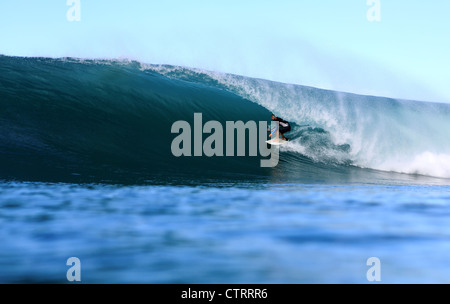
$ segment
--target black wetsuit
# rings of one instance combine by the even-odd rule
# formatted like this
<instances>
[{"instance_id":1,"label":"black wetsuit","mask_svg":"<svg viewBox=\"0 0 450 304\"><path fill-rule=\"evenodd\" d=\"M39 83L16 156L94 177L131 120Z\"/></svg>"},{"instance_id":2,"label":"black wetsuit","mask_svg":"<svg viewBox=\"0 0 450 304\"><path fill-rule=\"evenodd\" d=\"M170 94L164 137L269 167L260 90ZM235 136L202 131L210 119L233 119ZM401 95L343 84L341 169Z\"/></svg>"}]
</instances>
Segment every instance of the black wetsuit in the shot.
<instances>
[{"instance_id":1,"label":"black wetsuit","mask_svg":"<svg viewBox=\"0 0 450 304\"><path fill-rule=\"evenodd\" d=\"M274 120L279 122L279 132L283 134L290 131L291 130L291 126L290 126L289 122L286 121L280 118L277 118Z\"/></svg>"}]
</instances>

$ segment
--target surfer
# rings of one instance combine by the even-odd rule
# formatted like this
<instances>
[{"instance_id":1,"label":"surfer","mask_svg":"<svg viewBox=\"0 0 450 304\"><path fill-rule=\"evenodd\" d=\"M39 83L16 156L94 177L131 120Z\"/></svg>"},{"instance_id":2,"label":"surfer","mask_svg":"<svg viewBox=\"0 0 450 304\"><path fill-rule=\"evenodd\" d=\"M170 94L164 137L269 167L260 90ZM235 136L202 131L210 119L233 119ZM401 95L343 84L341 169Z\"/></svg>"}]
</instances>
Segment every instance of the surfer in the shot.
<instances>
[{"instance_id":1,"label":"surfer","mask_svg":"<svg viewBox=\"0 0 450 304\"><path fill-rule=\"evenodd\" d=\"M279 123L279 132L276 132L280 134L283 140L289 141L289 139L284 136L284 133L291 131L291 127L289 122L286 121L281 118L277 117L273 114L272 115L272 120L274 121L278 121ZM272 134L269 134L269 136L270 138Z\"/></svg>"}]
</instances>

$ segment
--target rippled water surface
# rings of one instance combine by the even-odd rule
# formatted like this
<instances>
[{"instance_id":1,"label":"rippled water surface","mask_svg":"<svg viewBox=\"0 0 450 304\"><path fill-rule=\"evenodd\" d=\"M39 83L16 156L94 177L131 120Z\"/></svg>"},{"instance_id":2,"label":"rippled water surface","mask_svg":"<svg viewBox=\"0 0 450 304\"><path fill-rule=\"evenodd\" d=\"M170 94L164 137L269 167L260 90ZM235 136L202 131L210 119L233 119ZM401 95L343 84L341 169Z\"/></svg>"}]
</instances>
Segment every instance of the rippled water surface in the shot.
<instances>
[{"instance_id":1,"label":"rippled water surface","mask_svg":"<svg viewBox=\"0 0 450 304\"><path fill-rule=\"evenodd\" d=\"M17 183L5 182L0 185L0 282L66 282L67 262L68 257L78 257L81 262L81 280L85 283L367 283L366 274L370 267L365 264L369 257L378 257L381 262L381 280L386 283L416 283L435 282L450 283L450 265L448 257L450 250L450 186L375 185L239 184L221 184L194 186L132 186L88 185L49 183Z\"/></svg>"}]
</instances>

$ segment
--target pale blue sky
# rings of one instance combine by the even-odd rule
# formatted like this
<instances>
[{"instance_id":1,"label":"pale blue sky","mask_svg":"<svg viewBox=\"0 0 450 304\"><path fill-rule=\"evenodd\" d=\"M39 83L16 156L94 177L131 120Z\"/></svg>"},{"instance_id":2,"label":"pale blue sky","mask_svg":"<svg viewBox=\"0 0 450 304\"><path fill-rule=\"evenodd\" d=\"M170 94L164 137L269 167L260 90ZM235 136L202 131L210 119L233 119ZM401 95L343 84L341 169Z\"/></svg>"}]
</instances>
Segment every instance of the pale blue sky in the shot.
<instances>
[{"instance_id":1,"label":"pale blue sky","mask_svg":"<svg viewBox=\"0 0 450 304\"><path fill-rule=\"evenodd\" d=\"M450 0L423 1L411 0L381 0L381 22L369 22L366 17L369 7L365 0L243 1L228 0L188 1L171 0L157 1L81 0L81 22L69 22L66 17L68 7L65 0L1 0L0 5L0 53L4 55L99 58L131 58L147 63L162 63L201 68L349 92L430 101L450 102Z\"/></svg>"}]
</instances>

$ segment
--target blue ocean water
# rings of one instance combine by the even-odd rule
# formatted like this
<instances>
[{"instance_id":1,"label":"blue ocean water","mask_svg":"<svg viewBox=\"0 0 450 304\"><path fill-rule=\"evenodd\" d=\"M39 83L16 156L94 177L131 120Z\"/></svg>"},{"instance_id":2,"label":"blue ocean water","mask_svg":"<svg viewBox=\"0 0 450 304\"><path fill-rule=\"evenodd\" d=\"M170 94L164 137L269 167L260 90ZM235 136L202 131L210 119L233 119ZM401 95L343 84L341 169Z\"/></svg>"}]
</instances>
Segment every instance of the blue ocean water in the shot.
<instances>
[{"instance_id":1,"label":"blue ocean water","mask_svg":"<svg viewBox=\"0 0 450 304\"><path fill-rule=\"evenodd\" d=\"M77 256L81 262L81 280L85 283L367 283L366 274L369 269L365 262L371 257L378 257L381 262L381 279L383 283L449 283L450 217L450 186L289 184L225 184L190 186L132 186L90 185L14 182L1 184L0 213L2 248L0 258L0 282L66 282L66 259Z\"/></svg>"},{"instance_id":2,"label":"blue ocean water","mask_svg":"<svg viewBox=\"0 0 450 304\"><path fill-rule=\"evenodd\" d=\"M381 283L450 283L450 267L447 256L450 248L450 109L449 105L348 94L180 67L149 65L136 62L10 57L0 56L0 283L54 282L66 283L67 258L76 257L81 260L81 279L83 283L367 283L368 259L375 256L381 261ZM194 113L203 113L204 120L230 121L269 120L271 111L292 122L291 142L281 147L279 164L273 168L260 168L260 157L175 157L170 150L172 140L171 125L178 120L192 122Z\"/></svg>"}]
</instances>

